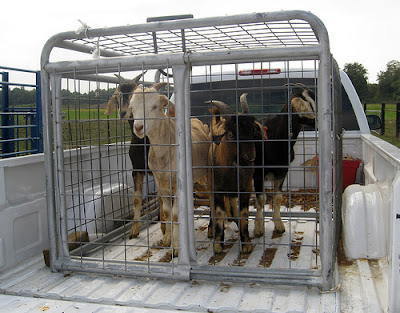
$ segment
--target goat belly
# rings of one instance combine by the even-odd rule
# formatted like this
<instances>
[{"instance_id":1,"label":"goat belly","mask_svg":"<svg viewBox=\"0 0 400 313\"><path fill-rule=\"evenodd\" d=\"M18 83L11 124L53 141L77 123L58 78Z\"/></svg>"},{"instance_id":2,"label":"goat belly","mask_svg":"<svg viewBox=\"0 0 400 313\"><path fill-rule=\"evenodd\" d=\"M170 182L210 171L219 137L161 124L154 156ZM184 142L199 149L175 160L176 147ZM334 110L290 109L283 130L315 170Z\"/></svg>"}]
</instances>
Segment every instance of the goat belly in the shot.
<instances>
[{"instance_id":1,"label":"goat belly","mask_svg":"<svg viewBox=\"0 0 400 313\"><path fill-rule=\"evenodd\" d=\"M249 184L251 187L251 182L254 170L253 168L247 169L248 168L243 168L239 170L239 177L237 174L237 169L233 168L229 168L225 169L216 169L210 170L211 177L210 181L214 182L214 190L219 191L237 193L230 196L237 197L238 187L239 185L239 191L244 192L249 190Z\"/></svg>"}]
</instances>

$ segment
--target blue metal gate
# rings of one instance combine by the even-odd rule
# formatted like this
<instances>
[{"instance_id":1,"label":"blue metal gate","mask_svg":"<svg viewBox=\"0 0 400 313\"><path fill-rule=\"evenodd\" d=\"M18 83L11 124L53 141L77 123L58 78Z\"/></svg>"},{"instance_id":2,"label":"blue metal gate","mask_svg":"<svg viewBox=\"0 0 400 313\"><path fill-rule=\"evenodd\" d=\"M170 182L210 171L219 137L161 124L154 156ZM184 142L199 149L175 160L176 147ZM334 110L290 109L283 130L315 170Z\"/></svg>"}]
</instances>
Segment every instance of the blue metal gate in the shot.
<instances>
[{"instance_id":1,"label":"blue metal gate","mask_svg":"<svg viewBox=\"0 0 400 313\"><path fill-rule=\"evenodd\" d=\"M6 67L0 67L2 79L0 83L1 93L1 108L0 115L1 117L0 158L6 158L43 152L43 136L42 127L41 96L40 71L35 71ZM26 87L35 89L35 103L17 103L11 98L10 86L19 87ZM33 84L10 82L10 72L14 73L19 72L28 75L32 74L36 76Z\"/></svg>"}]
</instances>

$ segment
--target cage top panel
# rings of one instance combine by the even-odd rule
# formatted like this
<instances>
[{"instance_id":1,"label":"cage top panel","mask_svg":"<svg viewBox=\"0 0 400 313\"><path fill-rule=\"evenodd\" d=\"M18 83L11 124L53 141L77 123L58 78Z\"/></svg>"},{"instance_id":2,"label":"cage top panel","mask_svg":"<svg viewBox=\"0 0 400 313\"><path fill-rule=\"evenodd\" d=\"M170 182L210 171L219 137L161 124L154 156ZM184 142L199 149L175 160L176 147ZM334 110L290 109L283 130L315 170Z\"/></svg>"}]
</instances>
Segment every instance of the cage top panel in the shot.
<instances>
[{"instance_id":1,"label":"cage top panel","mask_svg":"<svg viewBox=\"0 0 400 313\"><path fill-rule=\"evenodd\" d=\"M193 52L219 51L223 50L246 49L314 45L319 43L309 23L301 20L286 20L288 21L237 24L217 26L197 27L181 29L173 29L157 31L150 31L138 33L99 36L94 38L73 39L72 42L90 46L97 47L97 43L101 49L110 50L125 55L140 55L154 53L175 53L188 51Z\"/></svg>"},{"instance_id":2,"label":"cage top panel","mask_svg":"<svg viewBox=\"0 0 400 313\"><path fill-rule=\"evenodd\" d=\"M242 15L195 19L191 18L176 20L164 20L142 24L93 29L89 27L82 29L78 32L67 32L53 36L46 45L51 51L52 46L90 53L97 49L102 57L119 56L132 56L141 55L189 52L193 53L218 52L249 49L260 49L282 47L308 47L328 43L328 38L326 30L322 22L314 15L308 12L300 11L281 11L279 12L242 14Z\"/></svg>"}]
</instances>

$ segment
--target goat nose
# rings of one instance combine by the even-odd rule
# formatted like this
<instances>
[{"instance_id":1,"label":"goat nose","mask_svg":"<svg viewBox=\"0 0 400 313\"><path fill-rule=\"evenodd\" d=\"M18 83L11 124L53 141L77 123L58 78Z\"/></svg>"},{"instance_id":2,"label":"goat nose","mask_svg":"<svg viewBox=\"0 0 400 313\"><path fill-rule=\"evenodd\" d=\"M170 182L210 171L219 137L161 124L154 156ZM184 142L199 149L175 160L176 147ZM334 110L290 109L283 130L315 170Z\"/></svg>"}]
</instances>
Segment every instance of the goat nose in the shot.
<instances>
[{"instance_id":1,"label":"goat nose","mask_svg":"<svg viewBox=\"0 0 400 313\"><path fill-rule=\"evenodd\" d=\"M255 158L255 155L251 153L247 153L245 156L246 161L250 162L254 162Z\"/></svg>"},{"instance_id":2,"label":"goat nose","mask_svg":"<svg viewBox=\"0 0 400 313\"><path fill-rule=\"evenodd\" d=\"M120 118L125 118L126 112L127 111L122 111L121 109L120 114Z\"/></svg>"},{"instance_id":3,"label":"goat nose","mask_svg":"<svg viewBox=\"0 0 400 313\"><path fill-rule=\"evenodd\" d=\"M135 129L137 133L140 133L143 129L143 125L135 125Z\"/></svg>"}]
</instances>

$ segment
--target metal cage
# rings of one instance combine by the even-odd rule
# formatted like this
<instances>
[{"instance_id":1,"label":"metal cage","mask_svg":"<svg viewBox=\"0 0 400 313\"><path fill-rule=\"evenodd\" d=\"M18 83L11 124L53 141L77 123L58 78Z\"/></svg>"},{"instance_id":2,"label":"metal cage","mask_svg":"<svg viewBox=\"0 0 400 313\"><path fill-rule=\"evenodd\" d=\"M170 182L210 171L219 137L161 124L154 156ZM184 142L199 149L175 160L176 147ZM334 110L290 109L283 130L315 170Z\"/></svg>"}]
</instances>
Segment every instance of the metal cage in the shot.
<instances>
[{"instance_id":1,"label":"metal cage","mask_svg":"<svg viewBox=\"0 0 400 313\"><path fill-rule=\"evenodd\" d=\"M339 225L341 190L340 80L336 65L330 53L328 34L322 22L311 13L299 11L284 11L200 19L188 19L152 22L146 24L86 30L79 34L68 32L56 35L49 39L42 52L42 92L50 245L51 270L69 270L178 279L211 279L309 285L327 290L334 287L336 248ZM262 192L268 200L262 211L264 234L256 239L251 236L256 218L253 195L250 199L248 222L253 252L245 254L240 252L239 230L234 223L226 222L224 251L218 254L213 247L216 238L207 238L207 228L210 218L210 200L216 193L202 183L193 185L193 170L214 171L213 163L197 167L192 165L192 145L190 123L196 118L209 126L212 119L210 111L212 99L224 101L238 113L240 94L248 93L250 113L257 118L278 115L283 106L289 102L292 85L300 83L315 91L317 106L315 128L301 130L294 147L295 160L288 165L288 173L282 191L284 201L280 211L287 232L279 236L273 233L273 220L270 208L273 192L267 184ZM111 115L104 115L107 103L114 94L121 106L126 95L131 99L133 90L124 94L117 89L121 81L115 74L128 78L143 74L138 83L147 86L160 81L167 84L160 92L174 103L175 116L170 115L170 104L164 108L165 116L157 122L165 121L169 126L169 144L160 144L147 139L135 146L131 142L133 128L129 128L129 118L121 118L116 109ZM132 168L128 151L133 147L148 157L146 146L163 148L167 156L177 156L165 169L143 169L143 188L139 194L131 176L140 170ZM89 54L96 50L97 57L51 62L50 55L57 52L55 47ZM153 176L164 172L170 179L169 192L162 194ZM176 204L177 219L160 217L160 202L166 207ZM162 229L166 228L179 233L170 246L164 246ZM138 198L142 203L140 218L132 212ZM141 226L139 236L129 236L133 223ZM153 120L145 116L139 118L149 125ZM266 166L253 167L255 171L265 171ZM289 110L289 122L296 113ZM290 137L283 141L290 146Z\"/></svg>"}]
</instances>

